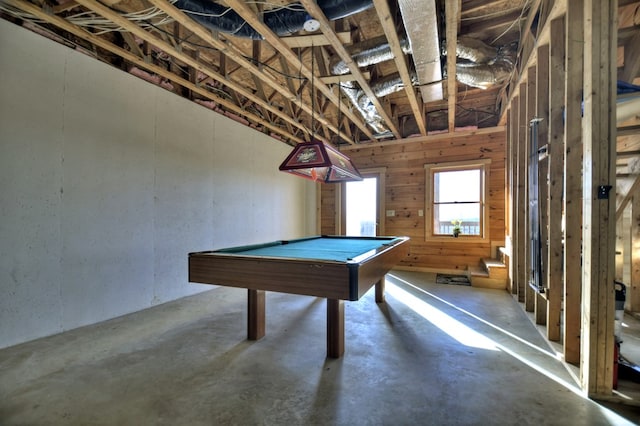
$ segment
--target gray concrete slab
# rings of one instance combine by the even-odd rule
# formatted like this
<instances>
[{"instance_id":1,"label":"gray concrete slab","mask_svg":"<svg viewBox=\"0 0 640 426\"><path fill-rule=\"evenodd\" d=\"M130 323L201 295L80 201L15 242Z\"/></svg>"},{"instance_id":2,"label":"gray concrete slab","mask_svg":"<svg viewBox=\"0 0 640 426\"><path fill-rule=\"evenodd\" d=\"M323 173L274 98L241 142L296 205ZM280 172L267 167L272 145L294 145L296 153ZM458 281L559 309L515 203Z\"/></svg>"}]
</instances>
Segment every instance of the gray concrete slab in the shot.
<instances>
[{"instance_id":1,"label":"gray concrete slab","mask_svg":"<svg viewBox=\"0 0 640 426\"><path fill-rule=\"evenodd\" d=\"M123 317L2 350L0 354L0 424L7 425L165 425L409 425L422 424L615 425L640 423L638 408L614 404L608 408L581 395L572 376L511 295L503 291L434 284L434 274L394 271L387 276L387 303L376 305L372 291L358 302L345 302L346 350L343 359L326 359L325 328L326 301L317 298L273 293L267 294L267 334L260 342L246 341L246 290L222 287Z\"/></svg>"}]
</instances>

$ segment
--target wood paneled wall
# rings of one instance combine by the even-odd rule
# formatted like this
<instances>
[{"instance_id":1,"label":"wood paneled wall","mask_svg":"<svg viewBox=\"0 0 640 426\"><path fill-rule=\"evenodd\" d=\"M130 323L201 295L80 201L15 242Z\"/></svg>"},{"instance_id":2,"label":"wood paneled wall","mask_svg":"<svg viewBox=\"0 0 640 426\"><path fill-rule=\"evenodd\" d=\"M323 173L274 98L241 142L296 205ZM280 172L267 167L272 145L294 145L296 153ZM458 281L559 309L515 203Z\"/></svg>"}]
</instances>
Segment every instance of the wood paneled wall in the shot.
<instances>
[{"instance_id":1,"label":"wood paneled wall","mask_svg":"<svg viewBox=\"0 0 640 426\"><path fill-rule=\"evenodd\" d=\"M398 266L409 268L446 271L466 270L469 265L478 265L481 258L496 257L495 246L504 246L505 232L505 156L506 136L504 127L468 132L457 132L453 137L447 134L355 147L343 149L361 171L371 168L386 167L384 210L395 210L395 216L383 217L386 235L408 235L411 239L410 255ZM491 158L488 198L489 239L483 241L453 238L449 241L425 242L425 216L419 216L419 210L426 211L425 197L426 174L424 164L453 162ZM321 185L321 233L326 234L341 233L339 208L341 187L337 185Z\"/></svg>"}]
</instances>

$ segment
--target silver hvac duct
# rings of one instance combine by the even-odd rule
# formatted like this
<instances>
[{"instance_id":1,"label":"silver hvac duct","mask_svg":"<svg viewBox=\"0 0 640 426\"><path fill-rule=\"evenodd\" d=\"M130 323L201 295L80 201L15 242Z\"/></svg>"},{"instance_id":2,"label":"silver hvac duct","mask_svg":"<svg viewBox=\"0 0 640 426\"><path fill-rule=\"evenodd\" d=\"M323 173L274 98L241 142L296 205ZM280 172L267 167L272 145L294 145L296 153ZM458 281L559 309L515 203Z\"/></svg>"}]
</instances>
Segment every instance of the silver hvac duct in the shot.
<instances>
[{"instance_id":1,"label":"silver hvac duct","mask_svg":"<svg viewBox=\"0 0 640 426\"><path fill-rule=\"evenodd\" d=\"M462 36L457 39L456 54L457 58L463 59L475 63L487 63L496 58L498 53L496 48L487 45L482 41L466 36ZM445 49L445 56L446 54L446 47Z\"/></svg>"},{"instance_id":2,"label":"silver hvac duct","mask_svg":"<svg viewBox=\"0 0 640 426\"><path fill-rule=\"evenodd\" d=\"M412 58L419 83L419 88L423 102L429 102L443 99L442 72L437 18L438 14L435 0L398 0L398 4L409 42L412 49Z\"/></svg>"},{"instance_id":3,"label":"silver hvac duct","mask_svg":"<svg viewBox=\"0 0 640 426\"><path fill-rule=\"evenodd\" d=\"M394 73L375 81L371 86L371 88L376 97L383 97L399 91L404 89L405 86L399 73ZM413 73L411 73L411 80L413 86L418 83L416 75Z\"/></svg>"},{"instance_id":4,"label":"silver hvac duct","mask_svg":"<svg viewBox=\"0 0 640 426\"><path fill-rule=\"evenodd\" d=\"M390 46L385 36L381 36L350 46L346 49L350 56L359 67L364 67L393 59L394 56ZM340 75L349 73L349 69L344 60L336 56L330 63L330 69L332 74L336 75ZM411 49L406 39L401 39L400 43L403 53L410 53Z\"/></svg>"},{"instance_id":5,"label":"silver hvac duct","mask_svg":"<svg viewBox=\"0 0 640 426\"><path fill-rule=\"evenodd\" d=\"M383 137L389 135L390 131L386 127L382 118L369 98L354 82L345 82L340 84L341 90L351 101L354 106L376 133L375 137ZM383 97L404 89L404 84L398 72L378 80L371 85L371 89L376 97ZM415 74L412 74L412 83L416 85L417 81Z\"/></svg>"},{"instance_id":6,"label":"silver hvac duct","mask_svg":"<svg viewBox=\"0 0 640 426\"><path fill-rule=\"evenodd\" d=\"M364 118L366 123L372 127L377 137L383 137L391 133L385 125L383 119L376 109L371 100L354 82L345 82L340 85L341 90L351 101L354 106ZM393 59L394 55L385 36L381 36L351 46L347 48L349 55L360 68ZM382 97L403 89L402 79L396 74L384 78L372 84L371 88L376 97ZM347 74L350 70L343 59L336 57L330 63L330 69L333 75ZM400 44L404 53L410 53L410 47L407 39L401 39Z\"/></svg>"},{"instance_id":7,"label":"silver hvac duct","mask_svg":"<svg viewBox=\"0 0 640 426\"><path fill-rule=\"evenodd\" d=\"M456 76L457 80L469 86L486 89L497 84L502 84L508 79L514 68L516 53L516 49L514 45L508 45L502 46L497 49L487 45L479 40L466 37L461 37L458 41L456 52L456 56L462 60L456 62Z\"/></svg>"},{"instance_id":8,"label":"silver hvac duct","mask_svg":"<svg viewBox=\"0 0 640 426\"><path fill-rule=\"evenodd\" d=\"M390 133L389 129L384 125L384 121L369 98L354 82L345 82L340 84L340 87L342 91L351 101L354 106L363 117L366 123L373 129L376 134L375 136L382 136Z\"/></svg>"},{"instance_id":9,"label":"silver hvac duct","mask_svg":"<svg viewBox=\"0 0 640 426\"><path fill-rule=\"evenodd\" d=\"M457 80L469 86L485 89L494 85L504 83L512 72L514 66L516 50L514 45L508 45L495 48L488 45L479 40L467 37L462 37L458 40L456 55L460 60L456 65ZM386 37L379 37L350 47L349 52L358 66L366 66L376 64L394 58ZM384 125L384 121L375 108L371 101L354 82L340 84L342 89L375 132L381 135L390 132ZM405 88L398 74L383 78L371 84L371 88L376 97L383 97L396 92ZM346 74L349 70L344 61L340 59L331 62L330 66L333 74ZM411 53L412 49L406 40L401 41L404 53ZM412 84L418 84L419 78L413 73L412 78Z\"/></svg>"}]
</instances>

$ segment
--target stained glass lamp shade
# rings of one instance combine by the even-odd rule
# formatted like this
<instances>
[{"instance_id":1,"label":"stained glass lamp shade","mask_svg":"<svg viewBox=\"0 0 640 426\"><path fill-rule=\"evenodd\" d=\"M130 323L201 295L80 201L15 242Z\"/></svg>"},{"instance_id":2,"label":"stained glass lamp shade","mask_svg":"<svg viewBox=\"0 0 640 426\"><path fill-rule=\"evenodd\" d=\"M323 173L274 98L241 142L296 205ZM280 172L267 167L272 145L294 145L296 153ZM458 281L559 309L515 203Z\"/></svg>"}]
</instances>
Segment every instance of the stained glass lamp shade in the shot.
<instances>
[{"instance_id":1,"label":"stained glass lamp shade","mask_svg":"<svg viewBox=\"0 0 640 426\"><path fill-rule=\"evenodd\" d=\"M315 141L300 143L295 146L289 155L280 166L279 169L311 180L329 183L334 183L350 181L360 181L362 178L352 161L346 156L332 147L316 140Z\"/></svg>"}]
</instances>

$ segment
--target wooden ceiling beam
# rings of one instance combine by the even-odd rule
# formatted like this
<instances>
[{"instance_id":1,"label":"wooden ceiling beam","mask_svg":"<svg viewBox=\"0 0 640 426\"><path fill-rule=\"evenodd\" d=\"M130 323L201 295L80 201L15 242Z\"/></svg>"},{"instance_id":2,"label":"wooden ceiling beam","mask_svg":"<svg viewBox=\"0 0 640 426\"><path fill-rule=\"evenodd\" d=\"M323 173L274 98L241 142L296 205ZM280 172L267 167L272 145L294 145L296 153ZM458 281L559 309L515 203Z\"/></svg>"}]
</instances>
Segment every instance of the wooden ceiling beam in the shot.
<instances>
[{"instance_id":1,"label":"wooden ceiling beam","mask_svg":"<svg viewBox=\"0 0 640 426\"><path fill-rule=\"evenodd\" d=\"M285 42L289 48L304 48L314 46L330 45L329 40L322 34L308 34L310 35L296 36L292 36L282 37L281 40ZM337 32L336 34L343 44L352 44L351 33L347 31L343 31L341 32Z\"/></svg>"},{"instance_id":2,"label":"wooden ceiling beam","mask_svg":"<svg viewBox=\"0 0 640 426\"><path fill-rule=\"evenodd\" d=\"M374 6L378 14L378 16L394 56L395 63L403 83L405 92L415 119L421 134L425 136L427 133L425 118L422 112L421 102L416 95L411 79L405 56L400 46L400 41L396 29L396 25L393 19L387 0L373 0Z\"/></svg>"},{"instance_id":3,"label":"wooden ceiling beam","mask_svg":"<svg viewBox=\"0 0 640 426\"><path fill-rule=\"evenodd\" d=\"M262 44L257 40L252 41L252 58L256 63L260 64L261 60L261 50ZM261 78L254 74L252 76L256 89L258 95L261 99L271 101L270 99L267 99L262 83ZM258 64L258 68L262 68L262 66Z\"/></svg>"},{"instance_id":4,"label":"wooden ceiling beam","mask_svg":"<svg viewBox=\"0 0 640 426\"><path fill-rule=\"evenodd\" d=\"M328 85L342 83L340 82L354 81L355 77L351 74L344 74L340 75L335 75L319 77L320 81ZM367 79L371 78L369 72L362 72L363 76Z\"/></svg>"},{"instance_id":5,"label":"wooden ceiling beam","mask_svg":"<svg viewBox=\"0 0 640 426\"><path fill-rule=\"evenodd\" d=\"M456 53L458 26L460 23L461 0L452 0L446 2L445 12L446 20L446 36L447 58L447 88L448 110L448 132L452 134L455 130L455 122L457 95L456 66Z\"/></svg>"}]
</instances>

